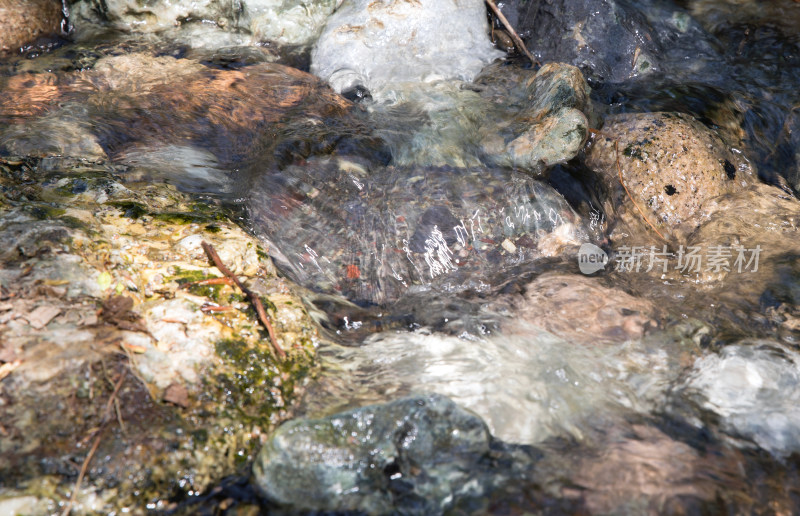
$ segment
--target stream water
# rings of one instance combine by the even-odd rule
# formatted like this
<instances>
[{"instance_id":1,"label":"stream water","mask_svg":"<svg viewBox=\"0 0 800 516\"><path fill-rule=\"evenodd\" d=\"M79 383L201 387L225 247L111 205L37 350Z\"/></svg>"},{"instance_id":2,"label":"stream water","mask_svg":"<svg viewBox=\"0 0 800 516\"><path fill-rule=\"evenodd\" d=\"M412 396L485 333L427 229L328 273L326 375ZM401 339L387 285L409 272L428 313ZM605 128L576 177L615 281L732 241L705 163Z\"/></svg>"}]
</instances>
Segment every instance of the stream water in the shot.
<instances>
[{"instance_id":1,"label":"stream water","mask_svg":"<svg viewBox=\"0 0 800 516\"><path fill-rule=\"evenodd\" d=\"M412 102L391 108L366 98L344 123L331 111L325 120L342 126L340 137L327 142L300 114L281 113L279 129L260 139L241 127L237 105L211 112L196 86L194 101L169 100L182 86L150 88L147 101L129 94L101 93L108 76L67 77L101 58L139 51L165 57L192 57L211 70L245 70L265 60L265 53L245 50L201 51L114 34L0 62L6 95L41 95L29 108L3 115L15 125L3 133L4 145L13 140L15 153L77 145L75 135L90 132L132 181L167 181L201 199L219 201L251 231L265 239L281 272L295 282L327 340L318 350L323 369L295 413L314 418L415 393L442 393L484 419L495 437L510 445L534 446L538 453L532 475L493 498L497 514L571 510L593 513L790 513L800 511L800 242L796 233L800 206L795 196L800 174L800 31L766 17L754 24L727 17L724 10L709 17L706 39L697 41L697 60L670 54L657 73L622 82L590 83L598 121L613 113L667 111L690 113L711 128L734 138L765 184L754 196L733 197L692 242L703 249L734 238L747 248L763 247L762 261L713 283L691 276L665 276L615 267L621 254L607 221L615 217L580 157L535 180L513 171L476 165L473 149L439 151L463 157L464 168L399 164L414 157L413 145L402 136L425 128L425 139L452 136L453 126L439 127ZM576 248L589 242L610 253L611 264L590 278L580 273ZM62 110L41 119L35 107L59 87ZM30 68L53 71L46 80L12 82ZM305 58L287 51L268 58L303 68ZM149 88L148 79L129 76L128 92ZM206 498L190 510L211 510L217 498ZM233 497L247 498L233 484L221 486ZM561 278L561 290L538 278ZM644 234L641 244L649 247L653 234ZM516 57L510 66L529 66ZM90 158L95 146L81 149Z\"/></svg>"}]
</instances>

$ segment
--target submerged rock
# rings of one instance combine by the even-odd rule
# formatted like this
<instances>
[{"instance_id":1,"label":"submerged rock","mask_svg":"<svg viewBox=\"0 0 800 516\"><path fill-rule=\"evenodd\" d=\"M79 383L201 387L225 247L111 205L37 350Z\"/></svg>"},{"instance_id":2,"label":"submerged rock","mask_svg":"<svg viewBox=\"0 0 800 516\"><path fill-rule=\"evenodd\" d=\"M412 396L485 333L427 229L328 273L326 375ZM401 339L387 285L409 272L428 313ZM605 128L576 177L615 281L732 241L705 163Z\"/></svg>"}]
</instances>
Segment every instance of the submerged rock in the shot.
<instances>
[{"instance_id":1,"label":"submerged rock","mask_svg":"<svg viewBox=\"0 0 800 516\"><path fill-rule=\"evenodd\" d=\"M656 329L657 323L657 308L647 299L634 297L622 290L603 286L598 279L575 275L543 274L526 286L522 301L517 301L516 316L535 326L542 328L574 344L598 345L642 339L647 329Z\"/></svg>"},{"instance_id":2,"label":"submerged rock","mask_svg":"<svg viewBox=\"0 0 800 516\"><path fill-rule=\"evenodd\" d=\"M61 3L57 0L27 0L23 2L12 0L0 0L0 54L21 51L26 44L33 43L38 37L56 35L60 33L63 16Z\"/></svg>"},{"instance_id":3,"label":"submerged rock","mask_svg":"<svg viewBox=\"0 0 800 516\"><path fill-rule=\"evenodd\" d=\"M686 385L699 399L703 407L716 413L722 418L722 427L728 431L752 441L766 450L781 457L800 451L800 354L775 341L767 340L738 342L724 347L719 354L710 354L697 360Z\"/></svg>"},{"instance_id":4,"label":"submerged rock","mask_svg":"<svg viewBox=\"0 0 800 516\"><path fill-rule=\"evenodd\" d=\"M493 440L482 420L441 395L426 395L360 408L315 420L297 419L281 426L260 451L254 466L254 482L267 500L296 510L359 511L371 514L443 514L466 498L479 498L489 493L495 482L525 470L525 464L508 465L507 469L491 465L505 454L493 449Z\"/></svg>"},{"instance_id":5,"label":"submerged rock","mask_svg":"<svg viewBox=\"0 0 800 516\"><path fill-rule=\"evenodd\" d=\"M72 19L79 37L88 36L100 25L108 24L116 29L128 32L145 33L164 32L195 47L219 47L221 43L257 44L269 42L291 45L306 45L312 43L319 34L327 18L342 0L240 0L236 2L221 2L214 0L150 0L146 2L131 0L84 0L74 3Z\"/></svg>"},{"instance_id":6,"label":"submerged rock","mask_svg":"<svg viewBox=\"0 0 800 516\"><path fill-rule=\"evenodd\" d=\"M642 216L634 204L643 210L646 217L657 227L661 227L668 234L688 234L713 212L714 206L710 201L725 194L740 191L755 180L752 167L740 152L730 148L721 138L690 116L671 113L618 114L607 118L602 131L587 152L586 164L599 173L607 191L621 199L621 217L629 219ZM620 173L625 187L634 201L626 194L620 182Z\"/></svg>"},{"instance_id":7,"label":"submerged rock","mask_svg":"<svg viewBox=\"0 0 800 516\"><path fill-rule=\"evenodd\" d=\"M332 91L315 77L293 68L265 62L237 70L224 70L208 68L193 60L133 53L99 59L92 70L57 74L20 74L1 81L5 91L0 103L0 120L8 124L0 134L0 150L34 156L63 155L97 158L124 156L133 146L140 155L143 147L161 148L171 144L186 148L198 147L215 155L221 166L238 165L247 158L256 159L265 169L278 162L305 158L313 154L331 154L340 146L354 154L370 148L369 154L385 155L380 141L371 136L353 111L352 104Z\"/></svg>"},{"instance_id":8,"label":"submerged rock","mask_svg":"<svg viewBox=\"0 0 800 516\"><path fill-rule=\"evenodd\" d=\"M256 175L249 190L251 215L256 230L270 242L269 250L281 270L298 283L317 292L339 294L357 303L388 305L408 291L435 289L452 293L468 290L485 292L502 283L505 271L540 258L557 255L565 248L589 239L581 222L560 194L550 187L518 173L499 169L405 168L387 167L371 171L356 163L341 159L288 167L276 175Z\"/></svg>"},{"instance_id":9,"label":"submerged rock","mask_svg":"<svg viewBox=\"0 0 800 516\"><path fill-rule=\"evenodd\" d=\"M360 87L366 88L374 98L381 98L399 83L410 82L417 83L445 79L456 79L471 81L485 65L504 54L494 48L489 39L485 5L482 0L385 0L376 2L369 0L345 0L341 7L330 17L312 53L311 72L329 82L340 93Z\"/></svg>"},{"instance_id":10,"label":"submerged rock","mask_svg":"<svg viewBox=\"0 0 800 516\"><path fill-rule=\"evenodd\" d=\"M616 0L545 0L537 2L512 0L503 3L503 11L518 31L532 53L541 60L565 62L579 67L593 85L623 82L678 67L694 66L705 58L716 55L708 36L686 11L668 2L649 0L634 3Z\"/></svg>"},{"instance_id":11,"label":"submerged rock","mask_svg":"<svg viewBox=\"0 0 800 516\"><path fill-rule=\"evenodd\" d=\"M486 120L481 127L482 149L486 156L485 161L503 166L517 168L533 174L542 173L546 168L573 158L583 146L588 135L589 121L584 113L590 111L589 88L580 71L576 67L555 63L547 63L534 76L523 77L516 89L523 89L517 113ZM488 83L493 82L492 69L482 72L482 79Z\"/></svg>"},{"instance_id":12,"label":"submerged rock","mask_svg":"<svg viewBox=\"0 0 800 516\"><path fill-rule=\"evenodd\" d=\"M395 85L392 90L392 101L363 103L369 109L381 135L392 148L395 164L402 165L467 167L481 164L511 167L535 175L544 174L547 167L572 159L582 147L588 134L589 123L586 114L592 111L588 85L576 67L551 62L537 72L505 64L493 64L484 68L473 83L439 81L431 84Z\"/></svg>"},{"instance_id":13,"label":"submerged rock","mask_svg":"<svg viewBox=\"0 0 800 516\"><path fill-rule=\"evenodd\" d=\"M800 25L800 6L793 0L774 0L764 3L755 2L748 0L688 0L686 3L692 15L702 23L711 32L718 34L730 29L733 25L746 25L758 27L764 26L777 27L789 37L797 36Z\"/></svg>"}]
</instances>

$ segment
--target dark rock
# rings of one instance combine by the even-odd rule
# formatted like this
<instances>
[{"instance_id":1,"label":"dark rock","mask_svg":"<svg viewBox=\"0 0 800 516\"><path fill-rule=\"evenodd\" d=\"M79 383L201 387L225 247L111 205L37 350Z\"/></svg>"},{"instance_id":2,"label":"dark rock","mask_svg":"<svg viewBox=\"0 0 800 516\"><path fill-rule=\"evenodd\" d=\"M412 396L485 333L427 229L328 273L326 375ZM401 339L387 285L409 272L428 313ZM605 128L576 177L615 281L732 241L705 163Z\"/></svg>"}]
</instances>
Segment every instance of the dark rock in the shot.
<instances>
[{"instance_id":1,"label":"dark rock","mask_svg":"<svg viewBox=\"0 0 800 516\"><path fill-rule=\"evenodd\" d=\"M621 0L557 0L527 1L514 0L507 2L503 11L508 14L531 52L542 61L558 61L577 65L591 83L618 82L664 70L673 65L680 65L681 58L689 56L695 61L714 52L703 29L683 10L670 3L657 0L648 0L634 4Z\"/></svg>"},{"instance_id":2,"label":"dark rock","mask_svg":"<svg viewBox=\"0 0 800 516\"><path fill-rule=\"evenodd\" d=\"M492 461L510 456L494 447L490 433L481 419L441 395L424 395L357 409L316 420L293 420L280 427L260 451L254 466L254 482L268 500L295 510L360 511L370 514L441 514L465 499L484 496L503 475L521 475L519 465L504 464L499 468L492 467Z\"/></svg>"}]
</instances>

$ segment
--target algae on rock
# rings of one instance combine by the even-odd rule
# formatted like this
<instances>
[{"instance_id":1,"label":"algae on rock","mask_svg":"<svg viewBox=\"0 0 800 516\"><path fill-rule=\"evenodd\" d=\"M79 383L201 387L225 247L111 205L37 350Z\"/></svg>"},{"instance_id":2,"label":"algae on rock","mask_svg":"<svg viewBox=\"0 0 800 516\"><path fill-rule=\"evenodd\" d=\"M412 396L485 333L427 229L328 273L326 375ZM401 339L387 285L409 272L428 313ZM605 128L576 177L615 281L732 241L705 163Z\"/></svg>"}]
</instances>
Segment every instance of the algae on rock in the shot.
<instances>
[{"instance_id":1,"label":"algae on rock","mask_svg":"<svg viewBox=\"0 0 800 516\"><path fill-rule=\"evenodd\" d=\"M108 424L77 500L80 512L142 511L145 506L164 509L178 493L194 494L243 468L261 440L259 436L287 417L305 379L313 375L318 334L300 301L279 277L257 241L228 220L221 206L198 202L165 184L120 183L122 168L62 158L0 160L0 232L4 266L0 271L0 361L14 364L14 370L0 384L0 398L5 409L0 444L5 461L0 468L0 498L36 497L35 507L51 507L67 499L88 448L84 440L92 428ZM270 354L253 309L230 286L196 284L191 281L223 276L209 262L199 243L210 241L229 268L246 279L249 288L267 300L280 343L290 356L282 363ZM101 414L116 381L123 382L116 399L116 422L101 423Z\"/></svg>"}]
</instances>

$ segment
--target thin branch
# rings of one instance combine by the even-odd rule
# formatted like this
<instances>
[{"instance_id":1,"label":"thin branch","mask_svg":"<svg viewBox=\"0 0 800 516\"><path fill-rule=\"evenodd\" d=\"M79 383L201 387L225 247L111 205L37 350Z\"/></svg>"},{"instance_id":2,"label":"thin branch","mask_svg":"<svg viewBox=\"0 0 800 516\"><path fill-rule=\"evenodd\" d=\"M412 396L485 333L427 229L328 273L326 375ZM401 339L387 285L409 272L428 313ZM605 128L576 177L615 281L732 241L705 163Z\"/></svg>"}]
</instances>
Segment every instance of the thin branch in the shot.
<instances>
[{"instance_id":1,"label":"thin branch","mask_svg":"<svg viewBox=\"0 0 800 516\"><path fill-rule=\"evenodd\" d=\"M254 305L260 321L266 328L272 345L277 355L282 359L286 357L286 353L279 345L273 328L268 318L260 298L246 287L224 264L213 247L213 246L204 241L201 244L206 253L215 265L224 275L232 280L236 285L250 300L253 305Z\"/></svg>"},{"instance_id":2,"label":"thin branch","mask_svg":"<svg viewBox=\"0 0 800 516\"><path fill-rule=\"evenodd\" d=\"M647 218L642 210L636 202L633 197L630 193L623 179L622 171L620 163L618 145L618 140L614 139L614 144L616 156L616 164L618 171L619 180L625 190L626 193L644 220L658 235L662 240L666 241L665 237L661 234L658 230Z\"/></svg>"},{"instance_id":3,"label":"thin branch","mask_svg":"<svg viewBox=\"0 0 800 516\"><path fill-rule=\"evenodd\" d=\"M72 508L75 502L82 482L88 468L90 462L98 448L102 437L102 433L110 419L110 412L115 403L117 395L127 374L127 369L123 369L113 391L106 404L100 426L94 432L93 436L95 440L85 459L84 460L70 498L61 515L62 516L69 516Z\"/></svg>"},{"instance_id":4,"label":"thin branch","mask_svg":"<svg viewBox=\"0 0 800 516\"><path fill-rule=\"evenodd\" d=\"M522 51L535 66L540 64L528 50L525 44L510 23L503 14L501 10L496 5L493 0L484 0L509 33L518 50Z\"/></svg>"}]
</instances>

